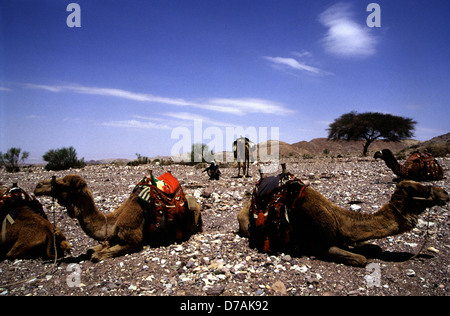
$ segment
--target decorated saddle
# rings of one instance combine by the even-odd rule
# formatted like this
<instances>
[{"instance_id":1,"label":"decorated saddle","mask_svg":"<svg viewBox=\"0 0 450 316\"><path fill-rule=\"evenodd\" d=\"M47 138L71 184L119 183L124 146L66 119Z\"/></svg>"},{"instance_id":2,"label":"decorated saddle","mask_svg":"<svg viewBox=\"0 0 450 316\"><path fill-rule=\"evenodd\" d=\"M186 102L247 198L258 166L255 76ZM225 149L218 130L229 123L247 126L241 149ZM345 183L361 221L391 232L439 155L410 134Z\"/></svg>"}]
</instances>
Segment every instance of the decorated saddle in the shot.
<instances>
[{"instance_id":1,"label":"decorated saddle","mask_svg":"<svg viewBox=\"0 0 450 316\"><path fill-rule=\"evenodd\" d=\"M306 185L290 173L284 173L277 176L266 177L262 179L257 183L252 195L249 218L249 237L250 246L266 253L281 251L289 245L292 239L292 229L290 219L291 213L297 204L301 202L305 195L305 191Z\"/></svg>"},{"instance_id":2,"label":"decorated saddle","mask_svg":"<svg viewBox=\"0 0 450 316\"><path fill-rule=\"evenodd\" d=\"M157 178L151 174L146 175L134 188L133 193L137 195L140 202L143 207L146 224L149 233L167 232L171 232L176 241L181 241L183 237L183 222L187 216L186 211L188 208L187 201L183 191L178 181L169 171Z\"/></svg>"},{"instance_id":3,"label":"decorated saddle","mask_svg":"<svg viewBox=\"0 0 450 316\"><path fill-rule=\"evenodd\" d=\"M1 195L0 200L0 212L1 232L1 241L5 243L6 237L6 223L8 222L12 225L14 225L17 214L18 209L21 207L27 207L37 214L41 216L45 219L47 219L47 217L40 202L36 198L34 195L30 195L26 193L23 189L14 184L9 190L5 191L3 195Z\"/></svg>"},{"instance_id":4,"label":"decorated saddle","mask_svg":"<svg viewBox=\"0 0 450 316\"><path fill-rule=\"evenodd\" d=\"M427 179L431 180L435 179L439 179L442 175L440 171L440 166L431 154L425 152L416 151L411 154L406 161L402 166L402 173L406 175L410 174L412 170L415 163L418 163L420 168L419 169L420 174L417 175L419 179Z\"/></svg>"},{"instance_id":5,"label":"decorated saddle","mask_svg":"<svg viewBox=\"0 0 450 316\"><path fill-rule=\"evenodd\" d=\"M47 219L47 217L40 202L36 198L33 194L30 195L21 188L14 184L10 189L5 192L0 198L0 219L3 220L8 214L13 217L15 216L15 212L18 207L28 207L36 213Z\"/></svg>"}]
</instances>

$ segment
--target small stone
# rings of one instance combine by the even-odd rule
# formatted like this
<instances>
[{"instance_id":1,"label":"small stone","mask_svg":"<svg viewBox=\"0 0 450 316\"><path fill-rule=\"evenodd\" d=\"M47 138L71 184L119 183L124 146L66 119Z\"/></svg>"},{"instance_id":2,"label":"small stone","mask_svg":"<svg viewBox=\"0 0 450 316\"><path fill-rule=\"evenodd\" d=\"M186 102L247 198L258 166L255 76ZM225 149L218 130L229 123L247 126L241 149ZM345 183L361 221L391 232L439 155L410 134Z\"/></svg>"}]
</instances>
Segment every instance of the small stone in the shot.
<instances>
[{"instance_id":1,"label":"small stone","mask_svg":"<svg viewBox=\"0 0 450 316\"><path fill-rule=\"evenodd\" d=\"M284 255L282 258L283 261L290 262L292 259L293 258L289 255Z\"/></svg>"},{"instance_id":2,"label":"small stone","mask_svg":"<svg viewBox=\"0 0 450 316\"><path fill-rule=\"evenodd\" d=\"M216 296L217 296L223 293L225 289L225 287L220 285L215 285L217 286L211 287L207 289L206 290L207 295Z\"/></svg>"},{"instance_id":3,"label":"small stone","mask_svg":"<svg viewBox=\"0 0 450 316\"><path fill-rule=\"evenodd\" d=\"M429 251L435 253L439 253L439 250L433 247L430 247L426 249Z\"/></svg>"},{"instance_id":4,"label":"small stone","mask_svg":"<svg viewBox=\"0 0 450 316\"><path fill-rule=\"evenodd\" d=\"M276 292L281 293L279 294L286 295L287 293L287 291L285 286L283 282L279 281L276 281L272 286L273 291Z\"/></svg>"},{"instance_id":5,"label":"small stone","mask_svg":"<svg viewBox=\"0 0 450 316\"><path fill-rule=\"evenodd\" d=\"M414 277L415 275L415 271L411 269L407 269L409 270L406 270L406 275L410 277Z\"/></svg>"}]
</instances>

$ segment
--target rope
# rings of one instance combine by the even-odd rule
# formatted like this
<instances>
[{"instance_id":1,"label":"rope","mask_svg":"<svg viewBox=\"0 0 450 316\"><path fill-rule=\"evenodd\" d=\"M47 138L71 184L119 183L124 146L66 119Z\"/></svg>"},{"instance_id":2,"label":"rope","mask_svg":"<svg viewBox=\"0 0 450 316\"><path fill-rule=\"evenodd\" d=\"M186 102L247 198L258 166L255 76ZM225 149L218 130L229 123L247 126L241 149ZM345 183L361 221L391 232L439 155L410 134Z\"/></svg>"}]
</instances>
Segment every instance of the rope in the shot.
<instances>
[{"instance_id":1,"label":"rope","mask_svg":"<svg viewBox=\"0 0 450 316\"><path fill-rule=\"evenodd\" d=\"M424 240L420 248L416 253L415 255L414 255L410 258L407 260L412 260L414 259L421 253L425 246L428 240L429 235L429 231L430 215L431 211L429 209L428 211L427 222L427 226Z\"/></svg>"}]
</instances>

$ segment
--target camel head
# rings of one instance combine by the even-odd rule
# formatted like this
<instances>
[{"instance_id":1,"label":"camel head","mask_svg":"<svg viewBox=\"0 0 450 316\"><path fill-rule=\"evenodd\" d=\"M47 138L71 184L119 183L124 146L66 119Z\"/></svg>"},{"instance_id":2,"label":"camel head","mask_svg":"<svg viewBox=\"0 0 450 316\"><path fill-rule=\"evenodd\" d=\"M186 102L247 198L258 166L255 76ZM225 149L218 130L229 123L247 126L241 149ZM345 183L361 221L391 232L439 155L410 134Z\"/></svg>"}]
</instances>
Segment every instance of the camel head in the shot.
<instances>
[{"instance_id":1,"label":"camel head","mask_svg":"<svg viewBox=\"0 0 450 316\"><path fill-rule=\"evenodd\" d=\"M449 194L443 189L436 186L426 186L414 181L406 180L399 182L390 202L399 201L406 207L404 209L411 214L420 214L426 209L438 205L444 206L449 200Z\"/></svg>"},{"instance_id":2,"label":"camel head","mask_svg":"<svg viewBox=\"0 0 450 316\"><path fill-rule=\"evenodd\" d=\"M389 158L389 159L394 157L394 156L391 150L387 149L384 149L376 152L375 153L373 157L376 159L382 159L384 160Z\"/></svg>"},{"instance_id":3,"label":"camel head","mask_svg":"<svg viewBox=\"0 0 450 316\"><path fill-rule=\"evenodd\" d=\"M73 218L77 217L75 205L77 201L79 201L81 193L87 186L86 182L78 175L68 175L61 178L57 178L45 180L38 183L33 193L37 196L50 196L57 199L58 203L67 208L68 215Z\"/></svg>"}]
</instances>

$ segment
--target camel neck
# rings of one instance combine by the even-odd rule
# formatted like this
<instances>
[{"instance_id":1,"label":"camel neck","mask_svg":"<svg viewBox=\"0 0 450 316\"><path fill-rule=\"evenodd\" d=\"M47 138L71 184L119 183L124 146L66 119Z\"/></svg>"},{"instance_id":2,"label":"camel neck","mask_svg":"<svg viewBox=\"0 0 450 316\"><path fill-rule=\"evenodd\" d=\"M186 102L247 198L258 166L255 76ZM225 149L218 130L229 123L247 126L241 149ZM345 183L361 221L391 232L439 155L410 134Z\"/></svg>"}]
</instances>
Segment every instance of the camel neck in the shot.
<instances>
[{"instance_id":1,"label":"camel neck","mask_svg":"<svg viewBox=\"0 0 450 316\"><path fill-rule=\"evenodd\" d=\"M346 212L346 220L342 221L341 233L346 241L350 243L360 242L372 239L377 239L399 234L411 229L415 226L413 219L402 214L401 209L396 205L389 203L382 207L379 211L374 214L366 214L356 213L349 211Z\"/></svg>"},{"instance_id":2,"label":"camel neck","mask_svg":"<svg viewBox=\"0 0 450 316\"><path fill-rule=\"evenodd\" d=\"M393 155L391 152L390 154L386 155L388 156L384 159L385 161L387 166L398 176L402 175L401 174L401 167L399 163Z\"/></svg>"},{"instance_id":3,"label":"camel neck","mask_svg":"<svg viewBox=\"0 0 450 316\"><path fill-rule=\"evenodd\" d=\"M79 222L81 227L85 233L91 237L96 240L103 241L107 239L108 223L108 216L99 211L95 204L94 200L90 191L86 188L82 193L82 197L78 201L78 205L75 206L78 210L76 218L77 218Z\"/></svg>"}]
</instances>

